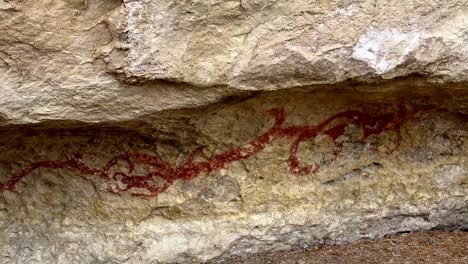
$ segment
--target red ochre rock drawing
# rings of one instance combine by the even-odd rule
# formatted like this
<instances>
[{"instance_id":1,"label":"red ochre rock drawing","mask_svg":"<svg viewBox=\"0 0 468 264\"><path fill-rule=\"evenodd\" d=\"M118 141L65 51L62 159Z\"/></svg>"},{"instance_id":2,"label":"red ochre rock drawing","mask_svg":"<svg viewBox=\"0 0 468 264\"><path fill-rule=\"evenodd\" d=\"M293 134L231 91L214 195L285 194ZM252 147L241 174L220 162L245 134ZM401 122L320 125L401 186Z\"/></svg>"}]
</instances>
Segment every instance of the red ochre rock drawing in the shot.
<instances>
[{"instance_id":1,"label":"red ochre rock drawing","mask_svg":"<svg viewBox=\"0 0 468 264\"><path fill-rule=\"evenodd\" d=\"M146 197L157 197L160 193L164 192L177 180L191 180L204 172L208 174L224 167L233 162L249 159L264 149L267 145L280 138L290 138L294 139L290 146L288 162L289 169L294 175L302 176L312 173L316 173L319 169L319 164L301 164L297 156L298 148L303 141L314 138L320 134L326 134L335 144L333 159L337 158L343 146L343 142L339 142L338 138L344 134L346 129L351 123L360 126L363 132L363 141L372 135L380 134L385 131L395 131L401 141L400 129L403 124L416 113L423 109L431 109L427 107L410 110L401 104L397 113L382 114L375 117L363 112L350 110L335 114L317 125L291 126L283 127L285 120L285 111L281 108L275 108L268 111L275 119L273 126L268 130L246 144L220 153L202 161L195 160L203 151L204 147L199 147L192 151L180 166L173 166L157 156L140 153L124 153L115 156L99 169L90 167L82 161L83 155L79 153L74 154L72 158L60 161L49 160L32 163L12 176L6 182L0 183L0 192L7 190L15 190L17 183L34 171L42 168L51 169L67 169L76 171L84 175L98 177L106 183L108 191L115 194L129 193L133 196ZM151 168L150 172L144 175L133 175L136 164L145 165ZM111 172L112 167L120 162L126 162L129 168L127 173L121 172ZM334 120L343 120L341 124L329 127Z\"/></svg>"}]
</instances>

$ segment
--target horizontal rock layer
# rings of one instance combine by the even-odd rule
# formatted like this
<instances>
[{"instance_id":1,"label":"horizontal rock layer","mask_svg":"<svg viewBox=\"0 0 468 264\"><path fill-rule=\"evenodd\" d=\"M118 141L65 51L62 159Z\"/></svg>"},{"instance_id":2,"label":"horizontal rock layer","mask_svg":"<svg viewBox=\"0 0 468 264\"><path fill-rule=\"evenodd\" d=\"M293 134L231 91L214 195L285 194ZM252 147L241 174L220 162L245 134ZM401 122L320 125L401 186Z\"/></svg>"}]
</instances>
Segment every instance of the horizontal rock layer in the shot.
<instances>
[{"instance_id":1,"label":"horizontal rock layer","mask_svg":"<svg viewBox=\"0 0 468 264\"><path fill-rule=\"evenodd\" d=\"M7 262L37 261L43 263L71 262L94 261L133 263L200 261L222 256L305 247L324 242L341 243L398 232L435 228L464 228L468 225L467 150L467 95L465 91L445 93L371 93L339 91L308 92L303 90L261 94L251 98L197 109L177 110L158 117L152 124L64 125L15 126L3 129L0 136L1 208L1 241L7 241L0 249Z\"/></svg>"},{"instance_id":2,"label":"horizontal rock layer","mask_svg":"<svg viewBox=\"0 0 468 264\"><path fill-rule=\"evenodd\" d=\"M70 0L10 1L0 3L0 77L2 75L0 105L0 124L23 124L54 120L71 120L87 122L109 122L139 119L166 110L202 106L250 91L272 90L302 86L313 89L314 85L347 82L374 83L406 76L419 76L421 87L438 83L466 83L468 48L466 17L468 10L467 1L373 1L268 1L264 0L220 1L128 1L108 0L102 1Z\"/></svg>"},{"instance_id":3,"label":"horizontal rock layer","mask_svg":"<svg viewBox=\"0 0 468 264\"><path fill-rule=\"evenodd\" d=\"M128 80L149 80L160 79L190 83L201 86L225 85L250 90L276 89L315 84L334 83L350 79L370 81L393 78L413 74L425 75L432 80L466 81L468 52L467 45L468 39L467 28L468 2L458 0L442 1L351 1L258 0L212 1L166 1L162 4L154 1L130 1L124 1L124 11L127 20L128 54L126 58L117 57L115 62ZM115 61L110 57L111 64Z\"/></svg>"},{"instance_id":4,"label":"horizontal rock layer","mask_svg":"<svg viewBox=\"0 0 468 264\"><path fill-rule=\"evenodd\" d=\"M0 0L0 181L0 263L146 263L197 262L256 252L305 248L324 243L343 243L395 233L435 228L466 229L468 225L468 195L467 132L468 117L466 1L257 1L172 1Z\"/></svg>"}]
</instances>

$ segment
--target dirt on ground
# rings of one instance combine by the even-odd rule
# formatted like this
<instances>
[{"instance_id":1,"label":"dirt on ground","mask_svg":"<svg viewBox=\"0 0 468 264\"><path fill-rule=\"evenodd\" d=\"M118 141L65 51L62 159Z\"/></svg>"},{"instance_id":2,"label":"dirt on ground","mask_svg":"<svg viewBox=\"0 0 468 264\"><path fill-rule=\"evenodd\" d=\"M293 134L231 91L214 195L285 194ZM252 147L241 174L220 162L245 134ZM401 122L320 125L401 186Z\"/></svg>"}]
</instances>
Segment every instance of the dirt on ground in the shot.
<instances>
[{"instance_id":1,"label":"dirt on ground","mask_svg":"<svg viewBox=\"0 0 468 264\"><path fill-rule=\"evenodd\" d=\"M244 257L235 257L225 260L212 263L235 264L307 264L323 263L327 264L344 263L348 264L375 263L415 263L468 264L468 232L456 231L449 232L443 231L430 231L426 232L418 232L391 236L376 240L362 241L345 245L325 245L312 249L304 251L291 251L251 255Z\"/></svg>"}]
</instances>

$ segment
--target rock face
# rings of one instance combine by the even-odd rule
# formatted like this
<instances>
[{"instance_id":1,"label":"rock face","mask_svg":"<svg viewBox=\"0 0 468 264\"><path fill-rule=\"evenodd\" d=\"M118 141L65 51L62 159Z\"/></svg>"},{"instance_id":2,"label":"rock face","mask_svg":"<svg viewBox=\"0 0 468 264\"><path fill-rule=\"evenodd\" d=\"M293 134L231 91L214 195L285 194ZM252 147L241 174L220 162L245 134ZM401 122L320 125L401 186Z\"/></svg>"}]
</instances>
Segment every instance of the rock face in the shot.
<instances>
[{"instance_id":1,"label":"rock face","mask_svg":"<svg viewBox=\"0 0 468 264\"><path fill-rule=\"evenodd\" d=\"M410 74L423 74L434 80L466 81L468 70L468 49L466 44L468 40L468 2L456 0L444 1L344 1L340 0L324 1L285 0L183 1L172 0L162 3L151 1L127 1L126 8L128 43L128 55L121 70L129 80L150 80L159 79L189 83L201 86L225 85L242 89L254 90L275 89L316 84L335 83L350 79L371 80L378 78L389 79ZM121 60L116 60L118 65L122 65Z\"/></svg>"},{"instance_id":2,"label":"rock face","mask_svg":"<svg viewBox=\"0 0 468 264\"><path fill-rule=\"evenodd\" d=\"M395 233L435 228L462 229L468 228L468 91L466 87L468 63L468 3L464 1L275 1L261 0L213 1L172 1L0 0L0 215L0 263L194 263L249 253L304 248L323 243L343 243Z\"/></svg>"}]
</instances>

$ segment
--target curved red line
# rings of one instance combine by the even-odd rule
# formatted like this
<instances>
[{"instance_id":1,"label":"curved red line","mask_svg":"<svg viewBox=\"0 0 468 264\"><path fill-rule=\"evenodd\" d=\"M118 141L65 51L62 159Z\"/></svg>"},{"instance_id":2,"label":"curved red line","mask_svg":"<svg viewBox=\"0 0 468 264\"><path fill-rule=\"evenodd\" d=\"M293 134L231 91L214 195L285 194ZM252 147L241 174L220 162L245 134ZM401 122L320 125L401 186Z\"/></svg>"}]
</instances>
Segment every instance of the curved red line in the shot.
<instances>
[{"instance_id":1,"label":"curved red line","mask_svg":"<svg viewBox=\"0 0 468 264\"><path fill-rule=\"evenodd\" d=\"M412 115L419 110L411 111L401 104L396 114L384 114L374 117L365 113L351 110L338 113L330 117L317 125L282 127L286 119L284 109L275 108L268 111L275 119L272 127L245 145L217 154L207 160L196 162L197 157L202 154L204 147L200 147L194 150L188 155L184 164L178 167L174 167L157 156L141 153L125 153L114 156L100 169L91 168L81 161L83 155L78 153L71 158L64 161L41 161L32 163L5 182L0 184L0 192L6 190L15 190L16 184L32 172L41 168L56 169L64 168L79 171L82 175L97 176L103 179L107 185L107 190L112 193L119 194L135 189L142 189L147 192L135 192L130 195L142 197L155 197L162 192L166 191L176 180L191 180L204 172L209 173L222 168L233 162L250 158L260 152L269 144L279 138L295 138L290 147L288 162L289 169L294 174L301 176L319 171L319 164L307 165L301 165L297 155L300 144L306 140L312 139L321 133L329 136L335 145L332 160L336 159L341 151L343 143L338 141L339 137L343 135L348 125L352 123L360 126L363 130L363 139L390 130L397 132L401 141L400 129L403 124ZM146 175L130 175L134 170L135 162L147 165L154 169ZM128 173L118 172L110 175L110 169L121 161L127 162L129 168ZM342 118L347 121L325 130L331 123ZM156 177L162 180L162 186L157 186L152 182ZM117 186L112 181L123 183L124 188ZM433 109L433 107L421 107L420 109Z\"/></svg>"}]
</instances>

